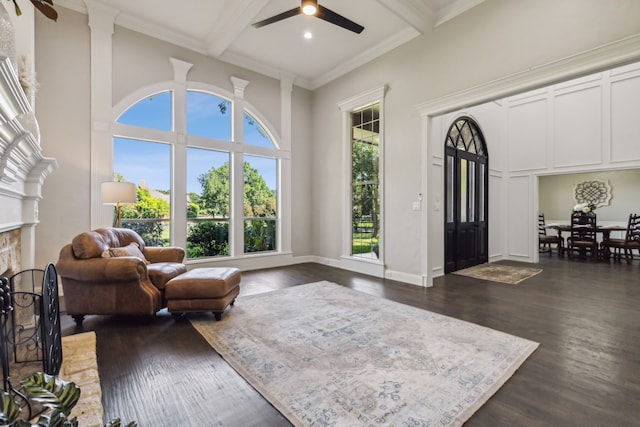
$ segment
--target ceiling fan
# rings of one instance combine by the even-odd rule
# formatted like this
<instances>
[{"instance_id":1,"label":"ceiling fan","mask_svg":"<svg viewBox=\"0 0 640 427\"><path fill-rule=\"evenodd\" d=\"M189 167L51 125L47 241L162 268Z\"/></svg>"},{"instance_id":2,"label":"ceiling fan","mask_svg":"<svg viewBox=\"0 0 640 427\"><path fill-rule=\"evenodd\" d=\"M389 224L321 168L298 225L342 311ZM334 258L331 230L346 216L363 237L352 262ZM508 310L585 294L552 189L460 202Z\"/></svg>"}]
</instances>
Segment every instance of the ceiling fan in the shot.
<instances>
[{"instance_id":1,"label":"ceiling fan","mask_svg":"<svg viewBox=\"0 0 640 427\"><path fill-rule=\"evenodd\" d=\"M300 14L303 14L316 17L338 26L359 34L364 30L364 27L352 21L347 18L332 11L318 4L318 0L301 0L301 6L284 12L261 21L252 24L256 29Z\"/></svg>"}]
</instances>

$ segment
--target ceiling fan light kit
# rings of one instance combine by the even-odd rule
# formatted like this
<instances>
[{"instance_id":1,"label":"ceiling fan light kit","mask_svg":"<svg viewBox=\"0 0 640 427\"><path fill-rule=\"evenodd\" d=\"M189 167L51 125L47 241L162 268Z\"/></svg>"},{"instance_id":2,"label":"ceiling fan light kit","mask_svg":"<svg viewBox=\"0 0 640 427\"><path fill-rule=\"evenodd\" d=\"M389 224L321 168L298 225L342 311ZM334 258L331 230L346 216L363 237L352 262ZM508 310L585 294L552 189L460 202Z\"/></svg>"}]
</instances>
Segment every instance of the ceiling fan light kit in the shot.
<instances>
[{"instance_id":1,"label":"ceiling fan light kit","mask_svg":"<svg viewBox=\"0 0 640 427\"><path fill-rule=\"evenodd\" d=\"M359 34L364 30L364 27L335 12L318 4L317 0L302 0L300 6L263 20L252 24L254 28L259 28L297 15L302 14L313 16L353 32Z\"/></svg>"},{"instance_id":2,"label":"ceiling fan light kit","mask_svg":"<svg viewBox=\"0 0 640 427\"><path fill-rule=\"evenodd\" d=\"M317 0L303 0L301 4L302 12L306 15L314 15L316 14L318 9Z\"/></svg>"}]
</instances>

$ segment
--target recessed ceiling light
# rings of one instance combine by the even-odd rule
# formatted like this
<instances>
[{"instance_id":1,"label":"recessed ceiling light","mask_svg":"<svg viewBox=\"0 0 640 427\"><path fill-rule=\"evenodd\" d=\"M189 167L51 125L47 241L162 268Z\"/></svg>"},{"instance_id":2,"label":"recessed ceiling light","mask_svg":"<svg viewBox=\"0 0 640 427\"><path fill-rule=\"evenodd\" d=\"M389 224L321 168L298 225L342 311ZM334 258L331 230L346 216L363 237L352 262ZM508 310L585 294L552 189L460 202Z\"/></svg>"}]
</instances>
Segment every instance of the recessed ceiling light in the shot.
<instances>
[{"instance_id":1,"label":"recessed ceiling light","mask_svg":"<svg viewBox=\"0 0 640 427\"><path fill-rule=\"evenodd\" d=\"M310 39L314 36L313 35L310 31L306 31L304 34L304 38L306 39Z\"/></svg>"}]
</instances>

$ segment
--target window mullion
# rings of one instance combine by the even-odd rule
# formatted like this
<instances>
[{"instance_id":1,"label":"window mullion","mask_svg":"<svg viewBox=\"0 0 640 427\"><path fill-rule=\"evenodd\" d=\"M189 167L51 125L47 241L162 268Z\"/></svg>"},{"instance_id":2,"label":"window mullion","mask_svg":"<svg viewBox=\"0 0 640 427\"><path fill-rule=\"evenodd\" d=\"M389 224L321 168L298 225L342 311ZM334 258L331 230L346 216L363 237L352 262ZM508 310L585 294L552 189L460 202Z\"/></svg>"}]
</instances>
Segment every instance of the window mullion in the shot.
<instances>
[{"instance_id":1,"label":"window mullion","mask_svg":"<svg viewBox=\"0 0 640 427\"><path fill-rule=\"evenodd\" d=\"M171 231L171 241L173 245L187 248L186 232L187 226L187 214L184 203L177 202L187 200L186 189L187 185L186 174L187 164L186 141L186 93L187 87L186 82L176 82L173 99L174 120L173 127L176 140L173 145L171 171L171 220L172 224Z\"/></svg>"},{"instance_id":2,"label":"window mullion","mask_svg":"<svg viewBox=\"0 0 640 427\"><path fill-rule=\"evenodd\" d=\"M245 104L244 97L244 88L249 82L236 78L231 80L234 85L234 95L232 125L232 136L234 151L231 155L231 183L230 187L231 195L231 217L230 221L231 253L233 257L242 257L244 254L244 199L243 195L244 191L244 157L243 153L244 115Z\"/></svg>"}]
</instances>

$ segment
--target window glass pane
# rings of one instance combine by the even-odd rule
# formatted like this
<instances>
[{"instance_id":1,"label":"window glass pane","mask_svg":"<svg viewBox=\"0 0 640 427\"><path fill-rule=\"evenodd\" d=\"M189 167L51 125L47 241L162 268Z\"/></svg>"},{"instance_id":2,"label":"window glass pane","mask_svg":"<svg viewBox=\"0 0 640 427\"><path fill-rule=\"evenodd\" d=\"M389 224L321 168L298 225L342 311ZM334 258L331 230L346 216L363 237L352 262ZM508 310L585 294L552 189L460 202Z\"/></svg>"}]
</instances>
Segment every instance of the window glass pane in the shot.
<instances>
[{"instance_id":1,"label":"window glass pane","mask_svg":"<svg viewBox=\"0 0 640 427\"><path fill-rule=\"evenodd\" d=\"M122 138L114 138L114 178L118 181L134 182L137 186L137 204L123 205L121 209L122 227L133 229L142 237L146 245L155 246L169 246L170 204L170 146L166 144Z\"/></svg>"},{"instance_id":2,"label":"window glass pane","mask_svg":"<svg viewBox=\"0 0 640 427\"><path fill-rule=\"evenodd\" d=\"M210 218L199 217L197 218L188 218L187 223L187 259L193 259L220 256L230 256L229 243L229 221L217 221Z\"/></svg>"},{"instance_id":3,"label":"window glass pane","mask_svg":"<svg viewBox=\"0 0 640 427\"><path fill-rule=\"evenodd\" d=\"M475 184L475 165L476 165L474 161L468 161L469 172L468 170L469 178L469 195L468 202L469 210L468 208L469 214L469 222L475 222L475 193L476 189Z\"/></svg>"},{"instance_id":4,"label":"window glass pane","mask_svg":"<svg viewBox=\"0 0 640 427\"><path fill-rule=\"evenodd\" d=\"M478 198L479 196L479 221L485 221L485 197L486 199L485 192L485 164L481 163L479 165L479 183L478 187L479 193Z\"/></svg>"},{"instance_id":5,"label":"window glass pane","mask_svg":"<svg viewBox=\"0 0 640 427\"><path fill-rule=\"evenodd\" d=\"M468 148L468 152L476 154L476 144L475 140L472 140L469 144Z\"/></svg>"},{"instance_id":6,"label":"window glass pane","mask_svg":"<svg viewBox=\"0 0 640 427\"><path fill-rule=\"evenodd\" d=\"M467 160L463 159L460 159L460 189L459 193L460 197L460 222L467 222L467 197L468 181Z\"/></svg>"},{"instance_id":7,"label":"window glass pane","mask_svg":"<svg viewBox=\"0 0 640 427\"><path fill-rule=\"evenodd\" d=\"M266 131L254 117L245 112L243 120L243 140L244 144L270 148L274 148L274 144Z\"/></svg>"},{"instance_id":8,"label":"window glass pane","mask_svg":"<svg viewBox=\"0 0 640 427\"><path fill-rule=\"evenodd\" d=\"M245 225L244 234L245 238L244 247L245 253L276 250L276 237L277 195L276 191L277 185L277 159L254 156L244 156L244 207ZM267 221L263 218L272 218Z\"/></svg>"},{"instance_id":9,"label":"window glass pane","mask_svg":"<svg viewBox=\"0 0 640 427\"><path fill-rule=\"evenodd\" d=\"M209 93L194 91L187 91L187 104L186 108L187 120L187 134L197 136L222 140L231 141L231 119L232 113L230 101L216 96Z\"/></svg>"},{"instance_id":10,"label":"window glass pane","mask_svg":"<svg viewBox=\"0 0 640 427\"><path fill-rule=\"evenodd\" d=\"M229 217L230 213L229 164L230 154L226 152L189 147L187 151L187 257L191 259L203 257L224 256L229 256Z\"/></svg>"},{"instance_id":11,"label":"window glass pane","mask_svg":"<svg viewBox=\"0 0 640 427\"><path fill-rule=\"evenodd\" d=\"M166 91L152 95L141 100L127 109L117 120L118 123L160 130L167 131L172 131L172 92Z\"/></svg>"},{"instance_id":12,"label":"window glass pane","mask_svg":"<svg viewBox=\"0 0 640 427\"><path fill-rule=\"evenodd\" d=\"M276 220L261 220L253 219L244 221L244 229L245 253L276 251Z\"/></svg>"},{"instance_id":13,"label":"window glass pane","mask_svg":"<svg viewBox=\"0 0 640 427\"><path fill-rule=\"evenodd\" d=\"M355 257L377 259L379 254L378 250L380 225L379 174L379 157L380 129L379 102L351 113L352 128L351 143L352 157L352 246L351 255Z\"/></svg>"},{"instance_id":14,"label":"window glass pane","mask_svg":"<svg viewBox=\"0 0 640 427\"><path fill-rule=\"evenodd\" d=\"M449 136L454 144L456 144L459 136L458 124L459 126L460 122L458 122L451 127L449 134Z\"/></svg>"},{"instance_id":15,"label":"window glass pane","mask_svg":"<svg viewBox=\"0 0 640 427\"><path fill-rule=\"evenodd\" d=\"M473 140L473 135L470 126L468 122L467 121L461 129L461 135L464 141L464 146L468 149Z\"/></svg>"}]
</instances>

